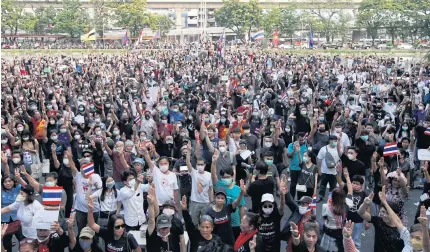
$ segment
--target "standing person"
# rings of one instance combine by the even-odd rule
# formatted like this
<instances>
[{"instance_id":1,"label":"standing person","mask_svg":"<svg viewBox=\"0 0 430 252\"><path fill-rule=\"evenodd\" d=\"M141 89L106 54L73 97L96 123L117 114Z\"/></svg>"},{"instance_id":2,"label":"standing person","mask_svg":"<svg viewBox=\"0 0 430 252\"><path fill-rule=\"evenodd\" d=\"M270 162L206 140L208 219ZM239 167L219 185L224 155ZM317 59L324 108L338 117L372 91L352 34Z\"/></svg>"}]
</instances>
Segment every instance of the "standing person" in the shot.
<instances>
[{"instance_id":1,"label":"standing person","mask_svg":"<svg viewBox=\"0 0 430 252\"><path fill-rule=\"evenodd\" d=\"M400 217L402 220L404 225L407 226L408 220L407 215L405 211L404 205L408 198L407 180L399 167L397 170L389 173L386 176L387 179L385 179L387 188L386 196L388 201L393 203L397 205L397 209L398 209L400 213Z\"/></svg>"},{"instance_id":2,"label":"standing person","mask_svg":"<svg viewBox=\"0 0 430 252\"><path fill-rule=\"evenodd\" d=\"M258 230L259 224L259 215L248 211L242 219L241 224L241 232L239 236L236 240L234 246L235 251L251 252L250 246L252 243L253 237L256 236L256 246L254 250L256 252L264 252L264 245L262 237Z\"/></svg>"},{"instance_id":3,"label":"standing person","mask_svg":"<svg viewBox=\"0 0 430 252\"><path fill-rule=\"evenodd\" d=\"M187 209L187 202L185 194L180 203L181 205L183 218L184 218L186 229L189 235L190 239L190 252L195 252L200 251L200 248L217 248L221 251L230 251L231 249L228 245L224 245L220 237L215 234L213 234L214 224L213 220L210 216L206 215L201 216L198 225L198 230L192 221L189 213ZM206 251L211 251L210 249Z\"/></svg>"},{"instance_id":4,"label":"standing person","mask_svg":"<svg viewBox=\"0 0 430 252\"><path fill-rule=\"evenodd\" d=\"M95 223L94 214L94 205L93 200L90 199L88 202L88 226L96 233L105 241L105 245L104 250L106 251L141 252L141 248L139 247L137 242L135 238L132 234L126 232L125 229L126 225L123 216L115 214L110 217L107 227L102 227Z\"/></svg>"},{"instance_id":5,"label":"standing person","mask_svg":"<svg viewBox=\"0 0 430 252\"><path fill-rule=\"evenodd\" d=\"M19 195L16 197L15 202L1 209L1 215L6 214L12 211L17 211L17 220L21 220L22 234L26 238L30 238L37 239L37 235L36 228L32 228L32 222L33 218L37 211L43 210L43 206L39 203L41 202L35 200L35 195L34 188L29 185L24 186L26 187L21 187Z\"/></svg>"},{"instance_id":6,"label":"standing person","mask_svg":"<svg viewBox=\"0 0 430 252\"><path fill-rule=\"evenodd\" d=\"M257 179L253 182L249 181L247 189L247 195L251 197L252 205L252 212L256 213L260 213L260 206L262 195L267 193L272 194L274 190L275 183L272 179L267 177L268 165L262 161L257 161L255 168L258 172Z\"/></svg>"},{"instance_id":7,"label":"standing person","mask_svg":"<svg viewBox=\"0 0 430 252\"><path fill-rule=\"evenodd\" d=\"M229 204L236 200L240 196L241 188L233 183L233 178L234 174L233 169L229 168L221 170L220 174L222 178L218 179L216 168L216 160L218 159L219 153L216 149L212 157L211 172L212 182L215 186L216 192L221 188L225 190L226 194L226 200L225 204ZM244 216L245 212L245 200L242 198L239 203L236 211L231 214L231 223L235 240L239 236L240 232L240 219Z\"/></svg>"},{"instance_id":8,"label":"standing person","mask_svg":"<svg viewBox=\"0 0 430 252\"><path fill-rule=\"evenodd\" d=\"M190 210L190 214L192 218L194 224L197 225L200 216L205 214L207 210L210 206L210 202L213 202L213 186L210 172L204 171L205 167L204 158L197 158L197 164L196 162L197 171L192 167L190 159L191 149L188 149L186 153L186 164L192 180L191 195Z\"/></svg>"},{"instance_id":9,"label":"standing person","mask_svg":"<svg viewBox=\"0 0 430 252\"><path fill-rule=\"evenodd\" d=\"M106 226L110 216L117 213L119 203L118 199L119 195L119 191L115 187L115 182L112 177L103 177L102 180L102 188L96 191L91 194L90 198L99 200L100 204L100 208L99 225Z\"/></svg>"},{"instance_id":10,"label":"standing person","mask_svg":"<svg viewBox=\"0 0 430 252\"><path fill-rule=\"evenodd\" d=\"M303 235L299 234L299 228L295 223L291 222L290 224L291 228L291 231L293 239L292 251L295 252L308 252L306 251L321 252L326 251L318 244L319 230L319 225L315 222L308 222L303 225ZM300 239L303 236L303 240Z\"/></svg>"},{"instance_id":11,"label":"standing person","mask_svg":"<svg viewBox=\"0 0 430 252\"><path fill-rule=\"evenodd\" d=\"M340 140L341 139L333 135L329 135L329 144L321 148L317 156L317 160L318 172L321 177L321 180L319 193L319 197L316 202L319 202L324 199L327 185L328 182L330 185L330 192L333 191L336 185L336 174L337 170L336 167L340 159L338 152L337 145Z\"/></svg>"},{"instance_id":12,"label":"standing person","mask_svg":"<svg viewBox=\"0 0 430 252\"><path fill-rule=\"evenodd\" d=\"M290 175L291 181L290 190L289 190L293 198L295 198L296 190L296 186L298 182L299 178L301 174L301 168L304 154L308 149L308 144L306 140L305 142L305 133L300 131L297 135L297 141L293 142L288 145L287 154L288 158L290 158ZM296 197L300 198L301 196ZM311 196L313 195L308 195Z\"/></svg>"},{"instance_id":13,"label":"standing person","mask_svg":"<svg viewBox=\"0 0 430 252\"><path fill-rule=\"evenodd\" d=\"M300 199L304 196L312 197L313 195L317 193L318 175L318 169L316 165L316 159L314 155L311 151L305 151L303 155L303 162L300 164L301 168L300 173L296 187L297 194L297 198Z\"/></svg>"}]
</instances>

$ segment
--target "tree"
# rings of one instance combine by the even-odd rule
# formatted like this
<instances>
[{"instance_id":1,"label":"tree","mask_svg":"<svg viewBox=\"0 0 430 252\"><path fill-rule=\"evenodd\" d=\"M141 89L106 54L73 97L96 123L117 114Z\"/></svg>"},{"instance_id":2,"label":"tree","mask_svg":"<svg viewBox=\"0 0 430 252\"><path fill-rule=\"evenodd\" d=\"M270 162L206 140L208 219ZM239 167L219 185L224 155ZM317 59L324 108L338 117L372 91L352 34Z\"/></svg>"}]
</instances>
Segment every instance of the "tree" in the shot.
<instances>
[{"instance_id":1,"label":"tree","mask_svg":"<svg viewBox=\"0 0 430 252\"><path fill-rule=\"evenodd\" d=\"M151 30L155 32L158 30L160 30L160 36L163 37L171 30L174 25L174 23L168 16L164 15L154 14L150 14L148 23Z\"/></svg>"},{"instance_id":2,"label":"tree","mask_svg":"<svg viewBox=\"0 0 430 252\"><path fill-rule=\"evenodd\" d=\"M26 31L27 33L31 33L35 31L34 30L38 21L38 19L35 15L34 13L24 12L19 22L19 28Z\"/></svg>"},{"instance_id":3,"label":"tree","mask_svg":"<svg viewBox=\"0 0 430 252\"><path fill-rule=\"evenodd\" d=\"M8 30L9 30L11 35L16 35L18 31L19 25L19 23L23 16L24 15L23 10L23 6L21 6L15 1L17 0L2 0L1 13L2 13L1 17L1 21L2 25L1 24L2 33L5 33L7 29Z\"/></svg>"},{"instance_id":4,"label":"tree","mask_svg":"<svg viewBox=\"0 0 430 252\"><path fill-rule=\"evenodd\" d=\"M258 0L251 0L246 3L241 2L238 0L223 0L223 5L220 9L215 12L215 18L218 25L231 29L236 35L242 38L246 31L250 36L250 32L253 27L258 27L261 23L262 15L262 11L258 4Z\"/></svg>"},{"instance_id":5,"label":"tree","mask_svg":"<svg viewBox=\"0 0 430 252\"><path fill-rule=\"evenodd\" d=\"M149 15L146 11L146 0L130 0L132 2L122 3L117 6L115 10L115 18L117 21L117 25L121 26L128 29L132 37L133 36L138 36L141 29L149 23Z\"/></svg>"},{"instance_id":6,"label":"tree","mask_svg":"<svg viewBox=\"0 0 430 252\"><path fill-rule=\"evenodd\" d=\"M319 21L322 25L322 31L326 37L326 41L329 42L333 32L334 28L334 22L335 18L341 10L342 9L347 6L343 6L343 3L338 0L329 1L329 2L323 1L325 2L319 2L319 1L314 4L316 7L315 9L311 9L311 13L315 15L319 20Z\"/></svg>"},{"instance_id":7,"label":"tree","mask_svg":"<svg viewBox=\"0 0 430 252\"><path fill-rule=\"evenodd\" d=\"M109 28L110 26L111 21L114 20L115 12L115 11L119 4L117 1L109 0L90 0L91 3L93 7L94 12L93 23L95 27L97 33L104 37L104 30Z\"/></svg>"},{"instance_id":8,"label":"tree","mask_svg":"<svg viewBox=\"0 0 430 252\"><path fill-rule=\"evenodd\" d=\"M279 8L272 8L267 12L262 15L262 21L261 21L263 29L264 29L266 36L271 36L275 32L276 28L279 28L281 20L281 11L283 11Z\"/></svg>"},{"instance_id":9,"label":"tree","mask_svg":"<svg viewBox=\"0 0 430 252\"><path fill-rule=\"evenodd\" d=\"M295 8L285 8L281 10L280 27L280 33L289 38L293 38L294 36L295 31L299 29L300 25L300 18L298 14L296 12Z\"/></svg>"},{"instance_id":10,"label":"tree","mask_svg":"<svg viewBox=\"0 0 430 252\"><path fill-rule=\"evenodd\" d=\"M351 23L353 19L351 15L345 11L343 10L338 13L338 20L335 22L334 27L335 32L336 30L337 35L341 37L343 43L348 33L349 32L352 25ZM334 33L331 34L334 36Z\"/></svg>"},{"instance_id":11,"label":"tree","mask_svg":"<svg viewBox=\"0 0 430 252\"><path fill-rule=\"evenodd\" d=\"M51 6L49 7L40 7L34 10L34 14L37 21L34 27L34 33L39 34L51 33L53 28L49 28L49 24L53 25L57 14L57 10Z\"/></svg>"},{"instance_id":12,"label":"tree","mask_svg":"<svg viewBox=\"0 0 430 252\"><path fill-rule=\"evenodd\" d=\"M54 24L53 32L58 33L65 33L69 34L72 38L76 37L84 33L84 31L90 29L89 20L90 20L88 14L85 9L81 8L81 4L80 4L79 0L62 0L63 5L62 10L57 14L54 21L55 25Z\"/></svg>"},{"instance_id":13,"label":"tree","mask_svg":"<svg viewBox=\"0 0 430 252\"><path fill-rule=\"evenodd\" d=\"M372 45L374 45L374 41L378 34L378 30L382 25L384 21L383 15L379 12L381 5L379 0L363 0L360 4L358 10L357 25L366 29L368 34L372 39Z\"/></svg>"}]
</instances>

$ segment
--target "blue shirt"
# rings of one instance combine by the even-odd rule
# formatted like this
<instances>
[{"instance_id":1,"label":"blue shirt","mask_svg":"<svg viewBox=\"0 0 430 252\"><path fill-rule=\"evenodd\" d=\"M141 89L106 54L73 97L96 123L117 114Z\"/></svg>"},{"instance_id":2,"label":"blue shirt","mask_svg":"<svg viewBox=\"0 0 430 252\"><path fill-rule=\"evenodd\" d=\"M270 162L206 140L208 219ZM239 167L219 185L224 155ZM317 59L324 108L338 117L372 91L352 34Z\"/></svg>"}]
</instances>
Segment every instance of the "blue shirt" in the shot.
<instances>
[{"instance_id":1,"label":"blue shirt","mask_svg":"<svg viewBox=\"0 0 430 252\"><path fill-rule=\"evenodd\" d=\"M174 124L174 123L179 121L182 120L180 121L185 121L185 119L184 115L180 112L175 112L171 110L169 114L170 124ZM172 120L173 118L173 122Z\"/></svg>"},{"instance_id":2,"label":"blue shirt","mask_svg":"<svg viewBox=\"0 0 430 252\"><path fill-rule=\"evenodd\" d=\"M298 153L294 153L293 157L291 158L290 165L290 170L296 171L300 171L301 170L299 162ZM303 161L303 156L306 151L308 150L308 146L306 142L300 146L300 154ZM292 154L294 146L294 142L288 145L288 149L287 152Z\"/></svg>"},{"instance_id":3,"label":"blue shirt","mask_svg":"<svg viewBox=\"0 0 430 252\"><path fill-rule=\"evenodd\" d=\"M1 193L1 208L2 208L6 207L15 202L16 198L20 192L21 186L19 183L18 185L10 190L4 190L4 188L2 188ZM10 222L11 217L13 221L17 220L17 210L15 210L1 215L1 222Z\"/></svg>"},{"instance_id":4,"label":"blue shirt","mask_svg":"<svg viewBox=\"0 0 430 252\"><path fill-rule=\"evenodd\" d=\"M226 199L225 205L227 205L231 203L239 197L241 191L240 187L239 187L235 185L231 188L226 187L228 186L223 185L221 181L219 179L217 183L215 186L215 188L219 187L223 188L226 192L227 196L227 201ZM239 212L241 212L238 210L241 206L245 206L245 201L243 196L239 204L234 212L232 212L231 217L231 221L232 227L239 227L241 221Z\"/></svg>"}]
</instances>

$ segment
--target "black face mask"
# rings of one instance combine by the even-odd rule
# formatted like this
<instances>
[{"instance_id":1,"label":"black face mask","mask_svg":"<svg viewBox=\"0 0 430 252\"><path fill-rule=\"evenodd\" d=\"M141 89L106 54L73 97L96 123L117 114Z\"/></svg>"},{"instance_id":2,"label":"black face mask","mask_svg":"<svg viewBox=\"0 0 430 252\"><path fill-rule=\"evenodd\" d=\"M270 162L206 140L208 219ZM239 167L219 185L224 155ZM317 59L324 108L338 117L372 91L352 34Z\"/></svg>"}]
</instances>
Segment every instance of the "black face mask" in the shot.
<instances>
[{"instance_id":1,"label":"black face mask","mask_svg":"<svg viewBox=\"0 0 430 252\"><path fill-rule=\"evenodd\" d=\"M150 116L149 115L145 115L145 119L148 120L150 119Z\"/></svg>"},{"instance_id":2,"label":"black face mask","mask_svg":"<svg viewBox=\"0 0 430 252\"><path fill-rule=\"evenodd\" d=\"M319 128L320 129L318 129L320 133L321 131L321 133L326 131L325 128Z\"/></svg>"}]
</instances>

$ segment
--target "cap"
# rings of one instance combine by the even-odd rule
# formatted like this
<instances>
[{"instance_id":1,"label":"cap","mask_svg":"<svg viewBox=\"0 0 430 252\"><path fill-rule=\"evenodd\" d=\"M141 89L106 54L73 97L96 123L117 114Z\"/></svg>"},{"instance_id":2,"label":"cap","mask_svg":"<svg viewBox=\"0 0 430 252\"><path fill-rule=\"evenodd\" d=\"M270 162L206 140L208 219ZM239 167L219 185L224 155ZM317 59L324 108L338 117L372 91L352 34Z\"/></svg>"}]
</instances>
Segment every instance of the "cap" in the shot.
<instances>
[{"instance_id":1,"label":"cap","mask_svg":"<svg viewBox=\"0 0 430 252\"><path fill-rule=\"evenodd\" d=\"M138 163L142 165L145 165L145 161L141 158L137 158L131 163Z\"/></svg>"},{"instance_id":2,"label":"cap","mask_svg":"<svg viewBox=\"0 0 430 252\"><path fill-rule=\"evenodd\" d=\"M83 153L82 151L83 155L84 153L88 153L93 154L93 150L88 148L83 149Z\"/></svg>"},{"instance_id":3,"label":"cap","mask_svg":"<svg viewBox=\"0 0 430 252\"><path fill-rule=\"evenodd\" d=\"M81 231L79 237L80 238L85 237L91 239L94 237L95 233L90 227L84 227Z\"/></svg>"},{"instance_id":4,"label":"cap","mask_svg":"<svg viewBox=\"0 0 430 252\"><path fill-rule=\"evenodd\" d=\"M267 193L265 194L263 194L261 200L261 202L267 202L265 201L273 202L275 201L274 198L273 194Z\"/></svg>"},{"instance_id":5,"label":"cap","mask_svg":"<svg viewBox=\"0 0 430 252\"><path fill-rule=\"evenodd\" d=\"M32 186L28 185L24 186L26 187L21 187L21 191L25 192L27 194L32 196L33 194L34 196L34 188Z\"/></svg>"},{"instance_id":6,"label":"cap","mask_svg":"<svg viewBox=\"0 0 430 252\"><path fill-rule=\"evenodd\" d=\"M176 202L173 200L169 200L165 201L162 205L162 207L169 206L176 208Z\"/></svg>"},{"instance_id":7,"label":"cap","mask_svg":"<svg viewBox=\"0 0 430 252\"><path fill-rule=\"evenodd\" d=\"M233 132L234 133L241 133L240 128L238 128L238 127L234 129Z\"/></svg>"},{"instance_id":8,"label":"cap","mask_svg":"<svg viewBox=\"0 0 430 252\"><path fill-rule=\"evenodd\" d=\"M300 198L301 199L296 202L301 203L311 204L312 202L312 198L308 196L303 196Z\"/></svg>"},{"instance_id":9,"label":"cap","mask_svg":"<svg viewBox=\"0 0 430 252\"><path fill-rule=\"evenodd\" d=\"M337 140L338 139L337 136L333 135L330 135L329 138L329 140Z\"/></svg>"},{"instance_id":10,"label":"cap","mask_svg":"<svg viewBox=\"0 0 430 252\"><path fill-rule=\"evenodd\" d=\"M217 194L222 194L226 197L227 197L226 192L224 188L217 188L217 190L215 192L215 196L219 195Z\"/></svg>"},{"instance_id":11,"label":"cap","mask_svg":"<svg viewBox=\"0 0 430 252\"><path fill-rule=\"evenodd\" d=\"M157 217L156 224L157 229L165 228L169 228L173 225L171 225L171 220L167 215L163 214L162 214Z\"/></svg>"},{"instance_id":12,"label":"cap","mask_svg":"<svg viewBox=\"0 0 430 252\"><path fill-rule=\"evenodd\" d=\"M240 139L239 144L239 145L246 144L247 144L247 141L245 139Z\"/></svg>"}]
</instances>

